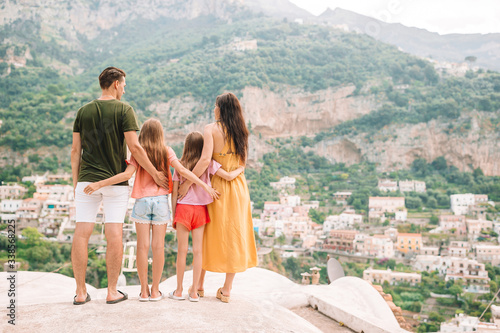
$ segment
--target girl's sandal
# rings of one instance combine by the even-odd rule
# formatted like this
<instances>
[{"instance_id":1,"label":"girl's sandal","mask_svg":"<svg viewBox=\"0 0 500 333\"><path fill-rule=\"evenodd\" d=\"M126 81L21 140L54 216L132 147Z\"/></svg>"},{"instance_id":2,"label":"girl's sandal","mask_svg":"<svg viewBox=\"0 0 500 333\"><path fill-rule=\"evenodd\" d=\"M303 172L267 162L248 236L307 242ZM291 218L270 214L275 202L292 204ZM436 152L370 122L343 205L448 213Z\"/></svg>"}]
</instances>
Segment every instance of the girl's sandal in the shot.
<instances>
[{"instance_id":1,"label":"girl's sandal","mask_svg":"<svg viewBox=\"0 0 500 333\"><path fill-rule=\"evenodd\" d=\"M204 297L204 290L198 290L197 292L199 296L200 297ZM192 286L190 286L188 290L189 295L191 292Z\"/></svg>"},{"instance_id":2,"label":"girl's sandal","mask_svg":"<svg viewBox=\"0 0 500 333\"><path fill-rule=\"evenodd\" d=\"M225 303L229 303L230 299L230 297L228 296L224 296L222 293L222 292L221 288L219 288L216 295L216 298L221 300L221 301Z\"/></svg>"}]
</instances>

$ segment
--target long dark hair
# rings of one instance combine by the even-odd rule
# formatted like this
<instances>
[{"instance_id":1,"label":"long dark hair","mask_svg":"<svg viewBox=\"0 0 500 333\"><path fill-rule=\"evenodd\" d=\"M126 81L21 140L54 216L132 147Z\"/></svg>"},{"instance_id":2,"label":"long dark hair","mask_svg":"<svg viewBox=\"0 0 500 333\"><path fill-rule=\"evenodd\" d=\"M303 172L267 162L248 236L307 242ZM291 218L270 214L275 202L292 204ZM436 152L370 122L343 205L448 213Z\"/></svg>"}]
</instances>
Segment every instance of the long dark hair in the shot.
<instances>
[{"instance_id":1,"label":"long dark hair","mask_svg":"<svg viewBox=\"0 0 500 333\"><path fill-rule=\"evenodd\" d=\"M180 161L183 166L191 172L201 157L202 152L204 143L204 139L202 133L196 131L188 134L185 140L185 142L182 156Z\"/></svg>"},{"instance_id":2,"label":"long dark hair","mask_svg":"<svg viewBox=\"0 0 500 333\"><path fill-rule=\"evenodd\" d=\"M150 161L155 167L159 171L163 172L168 180L169 176L169 170L167 149L165 144L163 127L158 119L151 118L144 123L139 134L138 141L145 151Z\"/></svg>"},{"instance_id":3,"label":"long dark hair","mask_svg":"<svg viewBox=\"0 0 500 333\"><path fill-rule=\"evenodd\" d=\"M234 142L236 152L235 153L239 155L242 161L246 161L247 156L249 131L248 130L244 120L240 103L236 96L232 93L224 93L216 98L216 104L220 111L220 122L225 130L228 142Z\"/></svg>"}]
</instances>

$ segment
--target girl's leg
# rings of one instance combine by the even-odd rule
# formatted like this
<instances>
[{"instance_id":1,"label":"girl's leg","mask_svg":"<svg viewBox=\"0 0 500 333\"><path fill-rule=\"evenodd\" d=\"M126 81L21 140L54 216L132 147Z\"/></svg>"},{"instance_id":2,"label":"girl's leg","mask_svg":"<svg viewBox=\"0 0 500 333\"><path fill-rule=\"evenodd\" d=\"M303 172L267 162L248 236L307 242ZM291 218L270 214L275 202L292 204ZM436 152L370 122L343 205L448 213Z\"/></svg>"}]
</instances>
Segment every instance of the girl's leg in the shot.
<instances>
[{"instance_id":1,"label":"girl's leg","mask_svg":"<svg viewBox=\"0 0 500 333\"><path fill-rule=\"evenodd\" d=\"M204 291L204 281L206 272L207 271L202 269L201 272L199 281L198 286L198 291Z\"/></svg>"},{"instance_id":2,"label":"girl's leg","mask_svg":"<svg viewBox=\"0 0 500 333\"><path fill-rule=\"evenodd\" d=\"M141 285L141 296L146 297L150 296L149 288L148 283L148 255L150 244L150 224L140 223L135 223L137 235L137 253L136 257L137 269L139 278Z\"/></svg>"},{"instance_id":3,"label":"girl's leg","mask_svg":"<svg viewBox=\"0 0 500 333\"><path fill-rule=\"evenodd\" d=\"M167 225L165 224L160 225L152 225L152 250L153 254L152 274L151 298L156 298L160 296L159 285L164 266L164 243Z\"/></svg>"},{"instance_id":4,"label":"girl's leg","mask_svg":"<svg viewBox=\"0 0 500 333\"><path fill-rule=\"evenodd\" d=\"M191 291L190 297L194 298L198 298L197 291L196 287L200 284L199 283L202 267L202 256L203 236L205 225L192 230L192 237L193 259L193 282L192 286L195 286Z\"/></svg>"},{"instance_id":5,"label":"girl's leg","mask_svg":"<svg viewBox=\"0 0 500 333\"><path fill-rule=\"evenodd\" d=\"M236 273L226 273L226 278L224 284L221 291L224 296L230 296L230 294L232 287L233 282Z\"/></svg>"},{"instance_id":6,"label":"girl's leg","mask_svg":"<svg viewBox=\"0 0 500 333\"><path fill-rule=\"evenodd\" d=\"M176 266L177 284L177 288L174 295L178 297L182 297L183 286L182 288L183 279L186 263L186 258L188 249L189 237L189 231L182 223L177 223L176 225L178 245L177 259Z\"/></svg>"}]
</instances>

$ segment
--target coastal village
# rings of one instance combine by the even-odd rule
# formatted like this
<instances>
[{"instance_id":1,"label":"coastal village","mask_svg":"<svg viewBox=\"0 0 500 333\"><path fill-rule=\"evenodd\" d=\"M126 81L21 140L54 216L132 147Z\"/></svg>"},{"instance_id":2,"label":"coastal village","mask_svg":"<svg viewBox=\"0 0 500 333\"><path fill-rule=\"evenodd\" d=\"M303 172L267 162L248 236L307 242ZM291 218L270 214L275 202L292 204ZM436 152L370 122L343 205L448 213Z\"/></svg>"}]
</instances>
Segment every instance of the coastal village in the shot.
<instances>
[{"instance_id":1,"label":"coastal village","mask_svg":"<svg viewBox=\"0 0 500 333\"><path fill-rule=\"evenodd\" d=\"M338 214L326 216L322 224L313 222L309 214L311 209L319 210L320 201L305 201L295 193L296 179L292 177L285 177L269 185L279 193L279 201L265 202L262 210L253 209L254 229L264 246L272 247L283 259L308 255L314 252L327 252L329 256L345 262L366 262L370 260L386 261L391 260L411 267L411 271L382 270L370 267L363 271L363 279L375 285L418 285L422 279L422 272L436 272L445 281L460 281L464 292L476 294L490 294L490 278L484 264L500 265L500 247L499 243L500 221L488 219L487 208L495 203L488 201L488 195L466 194L450 194L450 210L440 210L435 226L425 237L422 233L401 232L400 225L428 225L429 219L410 215L406 207L404 196L390 196L370 197L367 214L359 214L347 202L352 193L348 191L336 192L333 198L340 210ZM22 182L33 184L35 191L28 194L28 188L17 183L1 184L0 189L1 220L15 219L18 235L27 227L35 228L49 240L63 242L71 242L75 224L75 212L70 174L46 174L23 177ZM378 185L379 191L389 193L426 192L426 182L408 180L400 181L380 179ZM447 332L447 327L471 326L477 328L485 324L489 328L498 328L496 323L478 323L477 318L458 313L452 322L441 323L441 332ZM311 272L302 272L303 283L308 284L312 275L313 285L319 281L319 268L315 267ZM130 198L129 209L133 207L134 199ZM102 220L103 211L98 214L98 221ZM447 241L433 235L439 236L446 235Z\"/></svg>"}]
</instances>

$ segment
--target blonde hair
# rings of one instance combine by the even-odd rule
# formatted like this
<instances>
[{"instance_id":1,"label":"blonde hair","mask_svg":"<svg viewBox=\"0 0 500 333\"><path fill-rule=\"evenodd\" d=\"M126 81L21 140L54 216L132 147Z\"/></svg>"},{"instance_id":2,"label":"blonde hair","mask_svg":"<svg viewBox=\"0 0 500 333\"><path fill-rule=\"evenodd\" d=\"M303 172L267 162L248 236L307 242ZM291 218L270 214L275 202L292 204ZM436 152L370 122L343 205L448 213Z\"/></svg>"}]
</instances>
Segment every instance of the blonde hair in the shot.
<instances>
[{"instance_id":1,"label":"blonde hair","mask_svg":"<svg viewBox=\"0 0 500 333\"><path fill-rule=\"evenodd\" d=\"M157 170L163 172L166 176L168 181L169 173L168 157L167 148L165 144L163 127L159 119L151 118L144 123L139 134L138 141L145 151L150 161Z\"/></svg>"}]
</instances>

